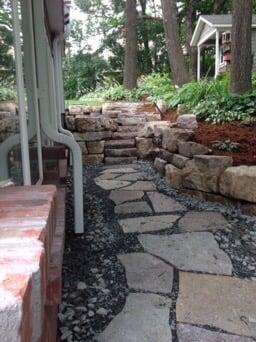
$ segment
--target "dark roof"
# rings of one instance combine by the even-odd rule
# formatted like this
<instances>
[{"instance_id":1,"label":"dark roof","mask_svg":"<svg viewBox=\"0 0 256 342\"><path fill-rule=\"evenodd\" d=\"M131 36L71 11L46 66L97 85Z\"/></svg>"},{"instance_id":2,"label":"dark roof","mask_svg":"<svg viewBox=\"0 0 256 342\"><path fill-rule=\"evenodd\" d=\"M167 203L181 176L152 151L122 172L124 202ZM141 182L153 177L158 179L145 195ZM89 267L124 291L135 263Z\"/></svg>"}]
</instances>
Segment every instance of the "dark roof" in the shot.
<instances>
[{"instance_id":1,"label":"dark roof","mask_svg":"<svg viewBox=\"0 0 256 342\"><path fill-rule=\"evenodd\" d=\"M232 24L232 15L230 14L228 15L201 15L201 17L209 22L214 26L229 25L231 26ZM252 22L253 25L256 25L256 15L253 15Z\"/></svg>"}]
</instances>

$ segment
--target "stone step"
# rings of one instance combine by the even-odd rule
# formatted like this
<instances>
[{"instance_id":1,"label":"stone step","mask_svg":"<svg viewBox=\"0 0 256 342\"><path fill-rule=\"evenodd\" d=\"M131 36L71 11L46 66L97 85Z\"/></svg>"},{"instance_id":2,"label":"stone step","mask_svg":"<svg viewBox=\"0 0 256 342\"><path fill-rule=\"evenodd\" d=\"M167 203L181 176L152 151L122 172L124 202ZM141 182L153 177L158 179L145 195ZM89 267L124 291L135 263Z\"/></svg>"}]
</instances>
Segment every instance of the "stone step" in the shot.
<instances>
[{"instance_id":1,"label":"stone step","mask_svg":"<svg viewBox=\"0 0 256 342\"><path fill-rule=\"evenodd\" d=\"M112 136L112 139L115 140L126 140L135 138L137 136L137 132L114 132Z\"/></svg>"},{"instance_id":2,"label":"stone step","mask_svg":"<svg viewBox=\"0 0 256 342\"><path fill-rule=\"evenodd\" d=\"M106 157L105 160L105 164L109 165L112 164L122 164L122 163L126 164L127 163L131 163L137 161L137 157Z\"/></svg>"},{"instance_id":3,"label":"stone step","mask_svg":"<svg viewBox=\"0 0 256 342\"><path fill-rule=\"evenodd\" d=\"M106 149L117 148L131 148L135 146L135 140L133 139L129 139L125 140L110 140L105 142L105 147Z\"/></svg>"},{"instance_id":4,"label":"stone step","mask_svg":"<svg viewBox=\"0 0 256 342\"><path fill-rule=\"evenodd\" d=\"M105 156L110 157L137 157L137 149L135 148L121 148L119 149L105 149Z\"/></svg>"},{"instance_id":5,"label":"stone step","mask_svg":"<svg viewBox=\"0 0 256 342\"><path fill-rule=\"evenodd\" d=\"M131 126L127 125L129 126L118 126L117 131L118 132L136 132L138 131L138 127L136 126Z\"/></svg>"}]
</instances>

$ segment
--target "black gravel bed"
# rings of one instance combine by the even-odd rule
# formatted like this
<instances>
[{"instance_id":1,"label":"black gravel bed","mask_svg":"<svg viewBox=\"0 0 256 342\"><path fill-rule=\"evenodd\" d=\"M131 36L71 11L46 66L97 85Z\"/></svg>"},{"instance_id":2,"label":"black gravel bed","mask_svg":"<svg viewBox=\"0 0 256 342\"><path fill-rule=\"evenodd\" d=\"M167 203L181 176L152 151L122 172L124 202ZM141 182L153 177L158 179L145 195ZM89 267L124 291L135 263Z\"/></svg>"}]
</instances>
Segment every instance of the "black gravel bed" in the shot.
<instances>
[{"instance_id":1,"label":"black gravel bed","mask_svg":"<svg viewBox=\"0 0 256 342\"><path fill-rule=\"evenodd\" d=\"M63 274L63 300L59 312L59 341L76 341L91 342L96 341L96 337L124 307L126 298L129 292L124 269L117 258L118 254L144 251L135 234L124 234L118 223L118 219L140 215L114 215L114 203L108 198L110 191L105 191L96 185L94 180L106 166L84 168L84 203L85 233L80 235L74 234L72 180L68 179L68 186L66 216L66 243L64 255ZM160 175L156 173L150 162L138 162L135 167L140 171L144 171L150 179L156 184L159 191L170 196L185 206L188 210L221 212L232 226L232 228L214 233L215 238L219 245L231 258L234 270L233 274L240 278L251 278L256 280L256 219L242 215L239 210L226 207L220 204L207 202L178 192L170 187ZM173 290L170 296L172 300L172 306L170 312L170 324L173 335L173 342L177 342L176 329L176 316L175 309L179 286L179 280L178 272L175 268ZM171 228L154 234L168 234L179 233L177 223ZM182 215L186 212L178 212L174 214Z\"/></svg>"}]
</instances>

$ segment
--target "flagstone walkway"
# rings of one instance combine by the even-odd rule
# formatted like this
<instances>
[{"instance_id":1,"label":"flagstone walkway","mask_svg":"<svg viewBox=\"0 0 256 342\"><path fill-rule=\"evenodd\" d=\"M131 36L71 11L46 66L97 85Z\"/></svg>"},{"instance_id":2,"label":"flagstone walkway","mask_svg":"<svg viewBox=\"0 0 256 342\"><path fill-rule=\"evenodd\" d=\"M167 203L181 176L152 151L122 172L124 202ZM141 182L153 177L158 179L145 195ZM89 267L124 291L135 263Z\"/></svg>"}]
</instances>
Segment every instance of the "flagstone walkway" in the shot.
<instances>
[{"instance_id":1,"label":"flagstone walkway","mask_svg":"<svg viewBox=\"0 0 256 342\"><path fill-rule=\"evenodd\" d=\"M256 226L254 220L240 216L238 212L221 206L200 201L178 193L168 188L164 181L157 176L147 163L93 168L85 170L85 199L86 233L78 238L68 231L64 268L64 286L63 303L60 309L60 340L75 341L125 342L251 342L256 340Z\"/></svg>"}]
</instances>

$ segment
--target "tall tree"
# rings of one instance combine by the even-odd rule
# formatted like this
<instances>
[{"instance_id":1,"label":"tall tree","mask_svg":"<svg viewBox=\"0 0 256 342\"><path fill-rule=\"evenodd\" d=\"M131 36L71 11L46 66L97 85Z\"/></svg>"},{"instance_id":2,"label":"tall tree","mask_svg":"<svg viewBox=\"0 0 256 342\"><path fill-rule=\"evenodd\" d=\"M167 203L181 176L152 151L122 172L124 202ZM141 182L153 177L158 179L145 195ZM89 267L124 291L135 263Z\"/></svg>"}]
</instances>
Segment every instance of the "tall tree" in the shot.
<instances>
[{"instance_id":1,"label":"tall tree","mask_svg":"<svg viewBox=\"0 0 256 342\"><path fill-rule=\"evenodd\" d=\"M173 81L177 86L181 86L186 83L190 81L189 71L188 70L183 52L180 39L179 32L178 13L177 9L176 0L161 0L162 6L163 15L165 31L167 49L169 57L172 74Z\"/></svg>"},{"instance_id":2,"label":"tall tree","mask_svg":"<svg viewBox=\"0 0 256 342\"><path fill-rule=\"evenodd\" d=\"M231 92L235 94L243 94L251 90L252 84L252 41L251 43L252 35L252 20L253 0L233 0L233 17L232 30L231 65Z\"/></svg>"},{"instance_id":3,"label":"tall tree","mask_svg":"<svg viewBox=\"0 0 256 342\"><path fill-rule=\"evenodd\" d=\"M137 84L137 17L136 0L126 0L125 17L125 36L126 40L125 47L125 52L124 73L124 87L128 89L132 89L136 88Z\"/></svg>"}]
</instances>

